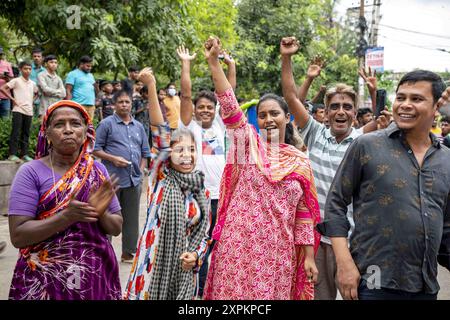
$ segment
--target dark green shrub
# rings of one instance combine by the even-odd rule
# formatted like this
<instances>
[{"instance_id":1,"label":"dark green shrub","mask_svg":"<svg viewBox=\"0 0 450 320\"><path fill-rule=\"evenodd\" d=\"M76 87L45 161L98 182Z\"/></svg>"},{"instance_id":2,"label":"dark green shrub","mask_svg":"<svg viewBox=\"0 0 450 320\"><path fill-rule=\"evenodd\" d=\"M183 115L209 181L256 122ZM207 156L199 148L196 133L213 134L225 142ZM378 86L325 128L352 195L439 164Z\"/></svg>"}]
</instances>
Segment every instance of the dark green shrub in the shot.
<instances>
[{"instance_id":1,"label":"dark green shrub","mask_svg":"<svg viewBox=\"0 0 450 320\"><path fill-rule=\"evenodd\" d=\"M3 119L0 118L0 160L6 160L9 155L9 145L11 130L11 123L12 118L11 117ZM36 150L38 134L40 126L40 122L37 118L33 118L32 125L30 132L29 145L29 150L28 155L33 158L34 158Z\"/></svg>"}]
</instances>

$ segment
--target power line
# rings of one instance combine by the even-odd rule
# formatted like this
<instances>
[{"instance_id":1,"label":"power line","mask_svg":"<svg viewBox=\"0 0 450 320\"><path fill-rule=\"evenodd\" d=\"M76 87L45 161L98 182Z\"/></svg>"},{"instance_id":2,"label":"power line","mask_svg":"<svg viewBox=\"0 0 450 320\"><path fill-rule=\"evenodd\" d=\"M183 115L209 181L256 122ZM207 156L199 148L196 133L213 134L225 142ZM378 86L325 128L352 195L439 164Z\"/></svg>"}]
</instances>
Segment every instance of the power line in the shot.
<instances>
[{"instance_id":1,"label":"power line","mask_svg":"<svg viewBox=\"0 0 450 320\"><path fill-rule=\"evenodd\" d=\"M444 52L449 53L450 53L450 51L448 51L444 49L435 47L433 48L413 44L399 40L384 36L385 35L379 35L380 37L393 41L397 42L401 44L409 46L427 50Z\"/></svg>"},{"instance_id":2,"label":"power line","mask_svg":"<svg viewBox=\"0 0 450 320\"><path fill-rule=\"evenodd\" d=\"M381 24L381 23L378 25L385 27L396 30L407 32L411 33L424 35L434 37L446 39L450 39L450 37L446 36L433 34L429 33L427 33L411 30L395 27L387 25Z\"/></svg>"}]
</instances>

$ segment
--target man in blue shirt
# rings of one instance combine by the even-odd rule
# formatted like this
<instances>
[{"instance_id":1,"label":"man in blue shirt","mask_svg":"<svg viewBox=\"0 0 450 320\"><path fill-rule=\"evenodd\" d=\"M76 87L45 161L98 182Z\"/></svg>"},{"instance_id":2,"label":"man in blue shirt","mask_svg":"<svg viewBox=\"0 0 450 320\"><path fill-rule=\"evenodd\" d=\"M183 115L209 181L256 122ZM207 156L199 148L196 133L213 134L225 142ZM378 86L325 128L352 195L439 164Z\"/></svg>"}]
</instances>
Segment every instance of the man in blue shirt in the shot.
<instances>
[{"instance_id":1,"label":"man in blue shirt","mask_svg":"<svg viewBox=\"0 0 450 320\"><path fill-rule=\"evenodd\" d=\"M66 90L67 94L66 99L68 100L72 100L82 105L86 110L93 120L95 109L95 81L94 77L91 72L93 59L88 56L84 56L80 58L78 68L72 71L67 75L66 82Z\"/></svg>"},{"instance_id":2,"label":"man in blue shirt","mask_svg":"<svg viewBox=\"0 0 450 320\"><path fill-rule=\"evenodd\" d=\"M30 77L30 79L36 83L36 86L38 83L38 76L41 72L45 71L45 68L41 65L43 65L43 54L42 49L38 48L34 48L32 51L32 61L33 59L32 67L32 71ZM39 112L40 108L40 100L39 98L34 101L33 112L34 117L38 117L40 118ZM39 92L39 97L41 94L41 92Z\"/></svg>"},{"instance_id":3,"label":"man in blue shirt","mask_svg":"<svg viewBox=\"0 0 450 320\"><path fill-rule=\"evenodd\" d=\"M102 160L110 175L114 175L119 178L119 188L117 195L122 208L123 221L122 234L122 251L121 262L132 262L136 247L139 234L139 209L143 172L150 154L150 150L146 134L143 125L134 119L131 115L131 98L125 90L121 90L115 94L113 100L115 108L115 113L100 122L96 131L96 142L93 154Z\"/></svg>"}]
</instances>

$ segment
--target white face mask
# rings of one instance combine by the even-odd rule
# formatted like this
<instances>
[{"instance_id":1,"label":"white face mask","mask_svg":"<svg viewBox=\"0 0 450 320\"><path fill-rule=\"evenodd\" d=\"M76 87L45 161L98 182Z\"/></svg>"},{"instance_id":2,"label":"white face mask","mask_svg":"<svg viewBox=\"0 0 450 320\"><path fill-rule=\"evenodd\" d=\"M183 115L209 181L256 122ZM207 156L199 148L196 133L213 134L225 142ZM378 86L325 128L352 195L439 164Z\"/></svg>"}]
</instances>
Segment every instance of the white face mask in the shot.
<instances>
[{"instance_id":1,"label":"white face mask","mask_svg":"<svg viewBox=\"0 0 450 320\"><path fill-rule=\"evenodd\" d=\"M176 95L176 89L170 88L168 90L168 94L173 97L174 96Z\"/></svg>"}]
</instances>

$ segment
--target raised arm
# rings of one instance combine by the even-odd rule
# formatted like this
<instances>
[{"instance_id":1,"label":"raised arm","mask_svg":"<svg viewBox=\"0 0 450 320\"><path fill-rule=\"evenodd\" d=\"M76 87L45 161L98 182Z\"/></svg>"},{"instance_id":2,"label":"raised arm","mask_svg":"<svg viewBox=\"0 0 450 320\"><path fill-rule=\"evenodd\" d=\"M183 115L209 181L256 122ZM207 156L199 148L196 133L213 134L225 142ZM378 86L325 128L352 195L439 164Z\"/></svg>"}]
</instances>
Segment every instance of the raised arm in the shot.
<instances>
[{"instance_id":1,"label":"raised arm","mask_svg":"<svg viewBox=\"0 0 450 320\"><path fill-rule=\"evenodd\" d=\"M228 67L227 74L227 78L232 87L234 92L236 89L237 84L236 75L236 65L235 61L231 56L226 50L223 50L222 53L224 56L224 62L227 66Z\"/></svg>"},{"instance_id":2,"label":"raised arm","mask_svg":"<svg viewBox=\"0 0 450 320\"><path fill-rule=\"evenodd\" d=\"M325 85L321 85L319 90L316 94L311 101L313 103L317 103L321 102L323 103L324 96L326 92L327 88Z\"/></svg>"},{"instance_id":3,"label":"raised arm","mask_svg":"<svg viewBox=\"0 0 450 320\"><path fill-rule=\"evenodd\" d=\"M292 67L291 56L297 52L299 48L299 44L295 37L286 37L281 40L280 48L282 64L282 87L283 95L289 107L289 111L291 112L294 117L296 125L301 128L304 128L308 121L310 116L308 112L302 103L297 96L295 83L293 75Z\"/></svg>"},{"instance_id":4,"label":"raised arm","mask_svg":"<svg viewBox=\"0 0 450 320\"><path fill-rule=\"evenodd\" d=\"M216 92L219 94L224 93L232 87L225 74L221 66L218 58L221 51L220 40L217 38L210 37L205 44L205 55L210 69Z\"/></svg>"},{"instance_id":5,"label":"raised arm","mask_svg":"<svg viewBox=\"0 0 450 320\"><path fill-rule=\"evenodd\" d=\"M316 56L310 64L307 71L307 76L305 80L300 87L298 91L298 97L302 103L305 103L310 87L315 78L319 76L321 72L322 67L324 66L324 62L320 56Z\"/></svg>"},{"instance_id":6,"label":"raised arm","mask_svg":"<svg viewBox=\"0 0 450 320\"><path fill-rule=\"evenodd\" d=\"M193 110L191 86L190 69L191 60L195 59L196 55L195 53L191 55L188 49L181 45L177 50L178 57L181 61L181 95L180 116L181 120L185 126L188 126L192 120L194 110Z\"/></svg>"},{"instance_id":7,"label":"raised arm","mask_svg":"<svg viewBox=\"0 0 450 320\"><path fill-rule=\"evenodd\" d=\"M371 69L369 66L369 73L367 74L365 69L363 68L359 69L358 73L363 79L366 83L369 93L371 97L372 107L372 111L375 115L376 109L376 98L377 84L376 71Z\"/></svg>"},{"instance_id":8,"label":"raised arm","mask_svg":"<svg viewBox=\"0 0 450 320\"><path fill-rule=\"evenodd\" d=\"M151 68L145 67L139 74L139 79L142 83L148 87L149 101L149 110L150 126L156 126L164 124L164 120L159 104L158 95L157 97L156 81Z\"/></svg>"}]
</instances>

